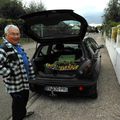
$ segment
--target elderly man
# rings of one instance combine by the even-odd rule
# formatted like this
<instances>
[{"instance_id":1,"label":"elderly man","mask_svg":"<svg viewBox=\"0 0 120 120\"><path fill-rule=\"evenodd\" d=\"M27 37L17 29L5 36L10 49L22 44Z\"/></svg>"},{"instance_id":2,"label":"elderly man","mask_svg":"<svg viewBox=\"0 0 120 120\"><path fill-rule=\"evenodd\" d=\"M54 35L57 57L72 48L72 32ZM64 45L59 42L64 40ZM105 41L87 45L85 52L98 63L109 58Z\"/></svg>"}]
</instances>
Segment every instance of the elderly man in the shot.
<instances>
[{"instance_id":1,"label":"elderly man","mask_svg":"<svg viewBox=\"0 0 120 120\"><path fill-rule=\"evenodd\" d=\"M24 117L29 116L33 114L33 112L26 112L26 107L29 95L29 81L27 80L33 80L35 79L35 75L33 69L33 68L26 54L23 49L19 43L20 39L20 31L18 27L14 25L7 25L4 30L5 36L3 39L4 41L0 48L0 75L2 75L8 93L11 95L12 99L12 119L15 120L23 120Z\"/></svg>"}]
</instances>

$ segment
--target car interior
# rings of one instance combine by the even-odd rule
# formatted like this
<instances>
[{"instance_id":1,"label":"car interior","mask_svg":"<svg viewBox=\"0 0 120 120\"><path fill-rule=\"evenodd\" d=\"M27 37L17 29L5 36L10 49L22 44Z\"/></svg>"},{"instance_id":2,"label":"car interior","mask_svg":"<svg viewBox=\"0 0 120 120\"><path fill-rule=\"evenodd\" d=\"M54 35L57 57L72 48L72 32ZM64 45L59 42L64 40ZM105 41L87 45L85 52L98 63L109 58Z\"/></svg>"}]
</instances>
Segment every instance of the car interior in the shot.
<instances>
[{"instance_id":1,"label":"car interior","mask_svg":"<svg viewBox=\"0 0 120 120\"><path fill-rule=\"evenodd\" d=\"M54 44L46 46L46 49L45 46L37 48L40 50L37 50L38 52L33 60L33 64L37 73L40 72L44 73L45 74L53 74L53 72L58 71L60 71L57 73L61 73L66 74L68 70L69 72L72 71L78 70L76 69L79 67L78 64L80 65L80 64L83 59L82 59L84 55L80 45L76 44ZM62 68L62 66L66 66L66 68Z\"/></svg>"}]
</instances>

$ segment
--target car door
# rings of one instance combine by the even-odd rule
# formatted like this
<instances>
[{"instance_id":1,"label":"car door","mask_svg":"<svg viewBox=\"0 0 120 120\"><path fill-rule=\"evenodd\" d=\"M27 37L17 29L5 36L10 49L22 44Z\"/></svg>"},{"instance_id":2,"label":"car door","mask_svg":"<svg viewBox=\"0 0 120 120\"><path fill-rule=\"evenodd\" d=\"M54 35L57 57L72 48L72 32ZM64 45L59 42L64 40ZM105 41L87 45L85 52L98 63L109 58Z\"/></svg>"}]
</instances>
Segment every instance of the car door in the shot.
<instances>
[{"instance_id":1,"label":"car door","mask_svg":"<svg viewBox=\"0 0 120 120\"><path fill-rule=\"evenodd\" d=\"M86 45L88 50L88 54L91 59L92 59L93 67L94 70L92 70L96 73L93 73L97 75L95 76L98 76L100 69L101 57L100 53L100 49L98 49L99 46L96 41L92 38L87 38L87 40L85 42Z\"/></svg>"}]
</instances>

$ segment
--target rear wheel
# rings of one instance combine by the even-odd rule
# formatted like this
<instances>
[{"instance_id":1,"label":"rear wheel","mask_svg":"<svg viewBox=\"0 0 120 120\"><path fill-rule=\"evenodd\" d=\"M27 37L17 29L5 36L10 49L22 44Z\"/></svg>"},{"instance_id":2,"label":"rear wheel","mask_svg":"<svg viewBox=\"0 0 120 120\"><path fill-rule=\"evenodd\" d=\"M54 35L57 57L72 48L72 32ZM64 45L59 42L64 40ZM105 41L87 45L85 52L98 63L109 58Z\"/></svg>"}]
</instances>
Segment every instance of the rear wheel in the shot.
<instances>
[{"instance_id":1,"label":"rear wheel","mask_svg":"<svg viewBox=\"0 0 120 120\"><path fill-rule=\"evenodd\" d=\"M98 93L97 92L93 94L90 96L90 98L95 99L99 98L98 97Z\"/></svg>"},{"instance_id":2,"label":"rear wheel","mask_svg":"<svg viewBox=\"0 0 120 120\"><path fill-rule=\"evenodd\" d=\"M90 99L91 98L96 99L98 96L97 83L94 85L93 85L89 92Z\"/></svg>"}]
</instances>

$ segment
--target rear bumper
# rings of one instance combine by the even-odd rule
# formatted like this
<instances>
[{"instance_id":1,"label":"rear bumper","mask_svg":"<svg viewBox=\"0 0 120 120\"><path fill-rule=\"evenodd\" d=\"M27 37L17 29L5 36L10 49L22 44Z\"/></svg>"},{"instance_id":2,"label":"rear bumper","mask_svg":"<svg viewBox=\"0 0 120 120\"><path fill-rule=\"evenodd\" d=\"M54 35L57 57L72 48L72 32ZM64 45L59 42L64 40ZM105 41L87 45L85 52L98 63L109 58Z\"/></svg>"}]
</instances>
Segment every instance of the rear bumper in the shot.
<instances>
[{"instance_id":1,"label":"rear bumper","mask_svg":"<svg viewBox=\"0 0 120 120\"><path fill-rule=\"evenodd\" d=\"M83 79L62 79L48 78L38 78L35 80L31 80L30 81L29 80L30 84L34 84L44 86L48 85L53 86L65 86L72 87L81 85L88 86L92 86L96 84L97 82L97 80Z\"/></svg>"},{"instance_id":2,"label":"rear bumper","mask_svg":"<svg viewBox=\"0 0 120 120\"><path fill-rule=\"evenodd\" d=\"M50 79L46 78L39 78L35 80L31 80L30 82L30 86L32 86L29 88L33 91L36 91L41 94L45 94L44 93L49 95L53 95L52 93L59 95L70 95L75 96L73 95L78 96L85 96L90 97L88 96L95 98L97 98L97 88L96 90L97 84L97 80L89 80L73 79L55 79L51 78L53 79L49 78ZM51 91L46 91L45 87L46 88L47 87L63 87L68 88L68 92L57 92L52 89ZM82 86L82 90L81 88Z\"/></svg>"}]
</instances>

